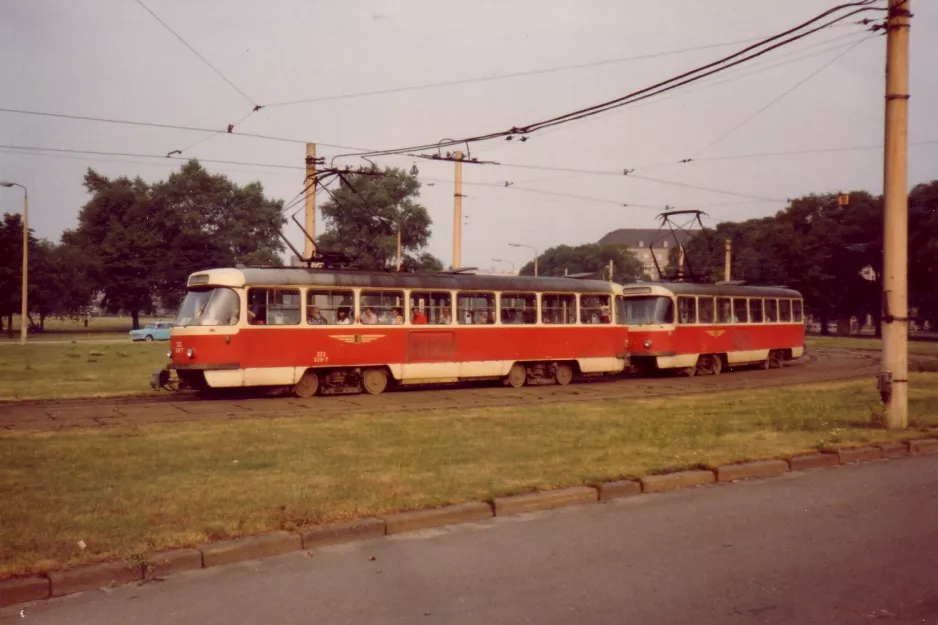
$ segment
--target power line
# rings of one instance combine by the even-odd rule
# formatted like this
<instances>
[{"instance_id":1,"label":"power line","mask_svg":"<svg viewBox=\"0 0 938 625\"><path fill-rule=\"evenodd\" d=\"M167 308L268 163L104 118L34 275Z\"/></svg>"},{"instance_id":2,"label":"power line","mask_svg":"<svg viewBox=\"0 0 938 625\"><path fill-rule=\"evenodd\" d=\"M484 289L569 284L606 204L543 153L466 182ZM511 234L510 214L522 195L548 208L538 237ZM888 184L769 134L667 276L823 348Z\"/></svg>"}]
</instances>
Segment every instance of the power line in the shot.
<instances>
[{"instance_id":1,"label":"power line","mask_svg":"<svg viewBox=\"0 0 938 625\"><path fill-rule=\"evenodd\" d=\"M135 1L169 32L194 54L217 75L249 102L256 110L260 108L252 98L230 80L218 69L176 32L165 22L140 0Z\"/></svg>"},{"instance_id":2,"label":"power line","mask_svg":"<svg viewBox=\"0 0 938 625\"><path fill-rule=\"evenodd\" d=\"M773 106L796 90L801 86L835 63L847 54L856 49L859 45L873 37L866 37L849 46L848 48L800 80L750 115L724 132L693 154L692 158L696 157L722 141L746 124Z\"/></svg>"},{"instance_id":3,"label":"power line","mask_svg":"<svg viewBox=\"0 0 938 625\"><path fill-rule=\"evenodd\" d=\"M281 107L309 103L356 98L439 88L484 82L496 81L528 76L548 74L656 58L681 54L689 52L723 47L758 41L763 38L750 38L736 41L705 45L656 53L608 59L591 62L489 76L408 86L309 98L266 104L265 108Z\"/></svg>"}]
</instances>

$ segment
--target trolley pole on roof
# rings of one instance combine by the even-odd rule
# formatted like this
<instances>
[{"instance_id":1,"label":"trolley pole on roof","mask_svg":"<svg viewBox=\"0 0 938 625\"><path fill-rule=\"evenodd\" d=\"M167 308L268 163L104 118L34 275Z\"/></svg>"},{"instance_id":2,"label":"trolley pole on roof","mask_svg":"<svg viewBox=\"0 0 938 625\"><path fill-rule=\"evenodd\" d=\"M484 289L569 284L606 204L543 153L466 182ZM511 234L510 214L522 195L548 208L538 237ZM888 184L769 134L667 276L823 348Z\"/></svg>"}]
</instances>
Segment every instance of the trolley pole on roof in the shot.
<instances>
[{"instance_id":1,"label":"trolley pole on roof","mask_svg":"<svg viewBox=\"0 0 938 625\"><path fill-rule=\"evenodd\" d=\"M461 236L462 214L462 166L463 154L460 150L455 153L455 179L454 202L453 251L453 268L458 269L461 265Z\"/></svg>"},{"instance_id":2,"label":"trolley pole on roof","mask_svg":"<svg viewBox=\"0 0 938 625\"><path fill-rule=\"evenodd\" d=\"M316 143L306 143L306 176L304 185L305 187L305 214L304 225L309 237L304 237L305 245L304 249L306 258L311 258L315 252L315 247L311 238L315 241L315 195L316 187L315 183L316 169Z\"/></svg>"},{"instance_id":3,"label":"trolley pole on roof","mask_svg":"<svg viewBox=\"0 0 938 625\"><path fill-rule=\"evenodd\" d=\"M908 300L907 296L908 246L907 154L908 146L909 50L910 0L889 0L886 26L887 34L885 134L884 159L884 249L883 284L883 332L881 368L878 383L885 410L885 424L888 429L903 429L908 427Z\"/></svg>"}]
</instances>

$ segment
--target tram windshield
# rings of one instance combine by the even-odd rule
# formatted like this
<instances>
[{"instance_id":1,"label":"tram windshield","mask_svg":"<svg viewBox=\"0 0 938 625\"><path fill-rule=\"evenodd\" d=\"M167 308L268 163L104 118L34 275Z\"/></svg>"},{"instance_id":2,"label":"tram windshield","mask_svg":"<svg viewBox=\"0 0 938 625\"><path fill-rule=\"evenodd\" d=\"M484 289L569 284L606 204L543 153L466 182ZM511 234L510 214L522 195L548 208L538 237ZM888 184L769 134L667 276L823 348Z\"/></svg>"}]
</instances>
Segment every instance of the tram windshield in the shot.
<instances>
[{"instance_id":1,"label":"tram windshield","mask_svg":"<svg viewBox=\"0 0 938 625\"><path fill-rule=\"evenodd\" d=\"M229 326L238 324L240 309L240 298L233 289L222 287L211 288L188 291L178 313L174 323L175 327L198 326Z\"/></svg>"},{"instance_id":2,"label":"tram windshield","mask_svg":"<svg viewBox=\"0 0 938 625\"><path fill-rule=\"evenodd\" d=\"M631 325L652 325L673 323L673 303L670 297L663 296L644 296L640 297L624 297L626 324Z\"/></svg>"}]
</instances>

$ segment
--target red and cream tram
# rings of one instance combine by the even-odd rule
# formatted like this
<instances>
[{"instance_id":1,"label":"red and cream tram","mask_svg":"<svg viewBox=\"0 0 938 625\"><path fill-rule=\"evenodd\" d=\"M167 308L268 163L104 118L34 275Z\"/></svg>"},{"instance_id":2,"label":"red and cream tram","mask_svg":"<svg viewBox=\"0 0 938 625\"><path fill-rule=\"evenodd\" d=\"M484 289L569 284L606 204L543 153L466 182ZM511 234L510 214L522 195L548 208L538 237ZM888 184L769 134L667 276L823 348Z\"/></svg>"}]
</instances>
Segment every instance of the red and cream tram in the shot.
<instances>
[{"instance_id":1,"label":"red and cream tram","mask_svg":"<svg viewBox=\"0 0 938 625\"><path fill-rule=\"evenodd\" d=\"M402 384L440 383L484 379L502 379L514 387L544 383L566 384L576 375L621 373L627 366L628 329L612 311L617 285L608 282L570 279L434 274L377 273L290 268L222 268L191 274L187 292L171 332L170 366L154 374L153 386L167 386L174 371L181 388L222 388L260 386L291 387L297 396L363 391L380 394L390 382Z\"/></svg>"},{"instance_id":2,"label":"red and cream tram","mask_svg":"<svg viewBox=\"0 0 938 625\"><path fill-rule=\"evenodd\" d=\"M726 367L760 364L766 368L781 367L783 361L800 358L804 352L803 297L796 291L784 288L722 284L708 285L689 283L646 283L621 286L626 322L629 327L629 348L631 363L638 371L646 373L656 370L678 370L688 375L699 373L719 374Z\"/></svg>"}]
</instances>

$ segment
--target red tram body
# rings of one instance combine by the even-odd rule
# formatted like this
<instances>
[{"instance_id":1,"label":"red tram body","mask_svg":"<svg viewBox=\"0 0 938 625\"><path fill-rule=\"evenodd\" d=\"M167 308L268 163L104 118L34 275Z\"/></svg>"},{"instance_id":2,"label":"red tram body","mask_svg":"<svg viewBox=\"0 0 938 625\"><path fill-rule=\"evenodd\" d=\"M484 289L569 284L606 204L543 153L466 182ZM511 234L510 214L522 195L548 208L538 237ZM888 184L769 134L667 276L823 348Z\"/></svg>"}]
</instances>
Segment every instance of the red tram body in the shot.
<instances>
[{"instance_id":1,"label":"red tram body","mask_svg":"<svg viewBox=\"0 0 938 625\"><path fill-rule=\"evenodd\" d=\"M390 381L401 384L440 383L482 379L503 379L514 387L538 383L568 383L574 375L622 373L628 363L628 329L620 315L613 314L617 285L604 281L446 274L403 274L287 268L212 269L190 275L187 294L170 335L170 365L154 377L153 386L166 386L170 370L176 373L181 388L223 388L254 386L289 386L302 398L321 393L360 392L381 393Z\"/></svg>"},{"instance_id":2,"label":"red tram body","mask_svg":"<svg viewBox=\"0 0 938 625\"><path fill-rule=\"evenodd\" d=\"M705 285L689 283L650 283L625 285L621 289L627 322L629 326L629 349L632 365L644 373L659 370L680 370L689 375L708 372L717 374L726 367L760 364L766 368L780 367L784 361L799 358L804 354L804 328L802 296L796 291L785 288L727 284Z\"/></svg>"}]
</instances>

